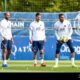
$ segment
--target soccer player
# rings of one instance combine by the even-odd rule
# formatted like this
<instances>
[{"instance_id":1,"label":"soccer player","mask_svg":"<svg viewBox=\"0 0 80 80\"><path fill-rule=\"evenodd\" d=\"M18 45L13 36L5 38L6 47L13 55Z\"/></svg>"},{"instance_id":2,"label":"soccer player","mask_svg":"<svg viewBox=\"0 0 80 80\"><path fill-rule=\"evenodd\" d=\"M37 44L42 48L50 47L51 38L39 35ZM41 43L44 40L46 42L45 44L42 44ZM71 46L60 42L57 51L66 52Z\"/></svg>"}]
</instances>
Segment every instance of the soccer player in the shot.
<instances>
[{"instance_id":1,"label":"soccer player","mask_svg":"<svg viewBox=\"0 0 80 80\"><path fill-rule=\"evenodd\" d=\"M3 38L2 42L1 42L2 56L3 62L2 67L7 67L8 65L7 66L7 61L11 53L12 45L13 40L11 30L11 21L9 21L10 13L9 12L5 12L4 14L4 18L5 19L1 20L0 25L0 31Z\"/></svg>"},{"instance_id":2,"label":"soccer player","mask_svg":"<svg viewBox=\"0 0 80 80\"><path fill-rule=\"evenodd\" d=\"M79 11L77 16L76 16L75 20L80 21L80 11Z\"/></svg>"},{"instance_id":3,"label":"soccer player","mask_svg":"<svg viewBox=\"0 0 80 80\"><path fill-rule=\"evenodd\" d=\"M58 21L54 24L55 34L57 39L56 48L56 53L55 58L56 56L55 61L55 66L53 67L58 67L58 63L59 59L58 60L59 56L60 49L62 45L62 44L66 43L68 46L70 50L71 54L71 63L73 67L77 67L76 66L74 62L74 49L72 43L71 37L72 33L73 32L72 27L70 22L64 18L64 14L59 14L59 21Z\"/></svg>"},{"instance_id":4,"label":"soccer player","mask_svg":"<svg viewBox=\"0 0 80 80\"><path fill-rule=\"evenodd\" d=\"M35 67L39 66L37 64L37 59L36 56L39 49L40 53L41 65L43 67L47 66L44 64L44 43L46 38L45 33L45 26L43 21L41 21L41 17L40 13L36 13L35 18L35 19L30 25L29 34L30 44L32 44L32 50L34 54L33 53L34 63L34 67Z\"/></svg>"}]
</instances>

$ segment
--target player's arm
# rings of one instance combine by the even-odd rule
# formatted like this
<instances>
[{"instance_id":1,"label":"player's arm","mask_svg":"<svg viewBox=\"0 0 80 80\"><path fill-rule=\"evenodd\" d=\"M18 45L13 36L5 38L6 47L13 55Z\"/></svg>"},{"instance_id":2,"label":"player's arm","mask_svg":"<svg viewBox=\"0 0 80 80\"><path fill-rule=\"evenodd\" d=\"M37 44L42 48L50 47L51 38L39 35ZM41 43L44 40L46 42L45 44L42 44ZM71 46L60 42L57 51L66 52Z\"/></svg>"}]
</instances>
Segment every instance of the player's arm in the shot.
<instances>
[{"instance_id":1,"label":"player's arm","mask_svg":"<svg viewBox=\"0 0 80 80\"><path fill-rule=\"evenodd\" d=\"M46 32L45 34L46 30L45 25L43 22L44 32L44 41L46 41Z\"/></svg>"},{"instance_id":2,"label":"player's arm","mask_svg":"<svg viewBox=\"0 0 80 80\"><path fill-rule=\"evenodd\" d=\"M14 42L14 40L12 36L11 40L13 44Z\"/></svg>"},{"instance_id":3,"label":"player's arm","mask_svg":"<svg viewBox=\"0 0 80 80\"><path fill-rule=\"evenodd\" d=\"M71 36L73 32L73 31L70 21L69 24L69 29L68 27L69 32L68 36Z\"/></svg>"},{"instance_id":4,"label":"player's arm","mask_svg":"<svg viewBox=\"0 0 80 80\"><path fill-rule=\"evenodd\" d=\"M57 40L60 40L60 37L58 33L58 28L55 23L53 29L55 32L55 34L57 38Z\"/></svg>"},{"instance_id":5,"label":"player's arm","mask_svg":"<svg viewBox=\"0 0 80 80\"><path fill-rule=\"evenodd\" d=\"M14 42L14 40L12 34L12 29L11 30L11 38L12 36L11 40L13 44ZM12 28L12 25L11 27Z\"/></svg>"},{"instance_id":6,"label":"player's arm","mask_svg":"<svg viewBox=\"0 0 80 80\"><path fill-rule=\"evenodd\" d=\"M33 33L32 26L30 23L29 32L29 41L31 45L33 41L32 40Z\"/></svg>"},{"instance_id":7,"label":"player's arm","mask_svg":"<svg viewBox=\"0 0 80 80\"><path fill-rule=\"evenodd\" d=\"M0 31L1 35L5 41L7 41L6 37L3 31L3 25L4 25L1 21L0 23Z\"/></svg>"}]
</instances>

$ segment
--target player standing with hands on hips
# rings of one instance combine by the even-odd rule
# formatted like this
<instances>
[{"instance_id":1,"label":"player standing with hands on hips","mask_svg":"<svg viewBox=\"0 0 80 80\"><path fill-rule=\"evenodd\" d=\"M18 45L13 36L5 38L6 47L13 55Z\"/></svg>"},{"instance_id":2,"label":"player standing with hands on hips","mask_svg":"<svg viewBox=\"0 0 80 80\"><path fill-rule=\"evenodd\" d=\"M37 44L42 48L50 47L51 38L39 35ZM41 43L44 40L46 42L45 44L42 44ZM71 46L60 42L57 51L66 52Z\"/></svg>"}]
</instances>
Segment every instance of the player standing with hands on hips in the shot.
<instances>
[{"instance_id":1,"label":"player standing with hands on hips","mask_svg":"<svg viewBox=\"0 0 80 80\"><path fill-rule=\"evenodd\" d=\"M63 43L66 43L68 46L70 50L71 54L71 63L73 67L77 67L74 62L74 55L75 57L74 49L72 43L71 36L73 31L72 28L71 23L67 20L65 20L64 15L65 14L59 14L59 21L58 21L54 24L55 34L57 39L56 50L56 54L55 58L56 56L55 61L55 66L53 67L58 67L58 63L59 59L58 60L59 56L60 49Z\"/></svg>"},{"instance_id":2,"label":"player standing with hands on hips","mask_svg":"<svg viewBox=\"0 0 80 80\"><path fill-rule=\"evenodd\" d=\"M30 24L29 33L30 44L32 44L32 50L34 54L33 55L34 63L34 67L35 67L39 66L37 64L37 59L36 56L39 48L40 53L41 65L43 67L47 66L44 64L44 43L46 38L45 33L45 26L43 21L41 21L41 17L40 13L36 13L35 17L35 21L34 21Z\"/></svg>"},{"instance_id":3,"label":"player standing with hands on hips","mask_svg":"<svg viewBox=\"0 0 80 80\"><path fill-rule=\"evenodd\" d=\"M10 13L9 12L5 12L4 14L4 18L5 19L1 20L0 25L0 31L3 38L2 42L1 43L2 55L3 63L2 67L7 67L8 65L7 66L7 61L11 53L12 45L13 41L11 29L11 21L9 21L10 15Z\"/></svg>"}]
</instances>

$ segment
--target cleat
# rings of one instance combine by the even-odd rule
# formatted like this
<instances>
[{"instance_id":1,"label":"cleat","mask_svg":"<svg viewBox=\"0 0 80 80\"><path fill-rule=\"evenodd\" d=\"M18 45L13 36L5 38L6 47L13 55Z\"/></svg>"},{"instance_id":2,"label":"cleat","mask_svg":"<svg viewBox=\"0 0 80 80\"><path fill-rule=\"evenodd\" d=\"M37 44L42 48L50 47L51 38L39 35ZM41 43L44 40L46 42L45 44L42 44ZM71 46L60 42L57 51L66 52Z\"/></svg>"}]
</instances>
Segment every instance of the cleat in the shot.
<instances>
[{"instance_id":1,"label":"cleat","mask_svg":"<svg viewBox=\"0 0 80 80\"><path fill-rule=\"evenodd\" d=\"M8 67L8 65L6 64L2 64L2 67Z\"/></svg>"},{"instance_id":2,"label":"cleat","mask_svg":"<svg viewBox=\"0 0 80 80\"><path fill-rule=\"evenodd\" d=\"M37 67L39 65L35 64L34 63L34 67Z\"/></svg>"},{"instance_id":3,"label":"cleat","mask_svg":"<svg viewBox=\"0 0 80 80\"><path fill-rule=\"evenodd\" d=\"M46 64L42 63L41 66L42 67L46 67Z\"/></svg>"},{"instance_id":4,"label":"cleat","mask_svg":"<svg viewBox=\"0 0 80 80\"><path fill-rule=\"evenodd\" d=\"M52 67L56 68L58 67L58 64L57 64Z\"/></svg>"},{"instance_id":5,"label":"cleat","mask_svg":"<svg viewBox=\"0 0 80 80\"><path fill-rule=\"evenodd\" d=\"M72 64L72 67L79 67L75 64Z\"/></svg>"}]
</instances>

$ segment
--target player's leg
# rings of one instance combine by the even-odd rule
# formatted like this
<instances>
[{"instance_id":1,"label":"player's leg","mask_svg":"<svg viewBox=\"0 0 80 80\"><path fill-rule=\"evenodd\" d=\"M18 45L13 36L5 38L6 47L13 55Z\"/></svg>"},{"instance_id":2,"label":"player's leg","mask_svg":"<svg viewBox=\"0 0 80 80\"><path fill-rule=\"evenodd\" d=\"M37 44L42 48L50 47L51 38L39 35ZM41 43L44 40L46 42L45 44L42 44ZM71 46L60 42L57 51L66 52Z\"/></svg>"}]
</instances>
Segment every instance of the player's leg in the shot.
<instances>
[{"instance_id":1,"label":"player's leg","mask_svg":"<svg viewBox=\"0 0 80 80\"><path fill-rule=\"evenodd\" d=\"M4 39L1 43L2 55L3 63L2 67L7 67L7 62L6 58L7 50L7 41L4 41Z\"/></svg>"},{"instance_id":2,"label":"player's leg","mask_svg":"<svg viewBox=\"0 0 80 80\"><path fill-rule=\"evenodd\" d=\"M35 67L39 66L37 64L37 57L36 59L37 50L34 50L33 53L34 64L34 68Z\"/></svg>"},{"instance_id":3,"label":"player's leg","mask_svg":"<svg viewBox=\"0 0 80 80\"><path fill-rule=\"evenodd\" d=\"M70 49L71 53L71 63L73 67L77 67L75 64L74 60L75 58L75 54L74 49L72 43L72 41L70 40L68 40L67 44Z\"/></svg>"},{"instance_id":4,"label":"player's leg","mask_svg":"<svg viewBox=\"0 0 80 80\"><path fill-rule=\"evenodd\" d=\"M63 43L59 41L58 40L56 45L56 49L55 62L55 66L53 67L58 67L59 57L59 55L60 49Z\"/></svg>"},{"instance_id":5,"label":"player's leg","mask_svg":"<svg viewBox=\"0 0 80 80\"><path fill-rule=\"evenodd\" d=\"M34 67L35 67L39 66L37 64L37 58L36 55L37 57L38 45L37 47L38 43L37 41L33 41L32 46L33 55L34 63Z\"/></svg>"},{"instance_id":6,"label":"player's leg","mask_svg":"<svg viewBox=\"0 0 80 80\"><path fill-rule=\"evenodd\" d=\"M12 41L10 40L8 40L7 47L7 52L6 59L8 60L10 56L12 49Z\"/></svg>"},{"instance_id":7,"label":"player's leg","mask_svg":"<svg viewBox=\"0 0 80 80\"><path fill-rule=\"evenodd\" d=\"M10 56L12 50L11 49L7 49L7 53L6 58L8 60Z\"/></svg>"},{"instance_id":8,"label":"player's leg","mask_svg":"<svg viewBox=\"0 0 80 80\"><path fill-rule=\"evenodd\" d=\"M38 46L40 53L41 65L43 67L47 66L44 64L44 41L39 41L38 44Z\"/></svg>"}]
</instances>

